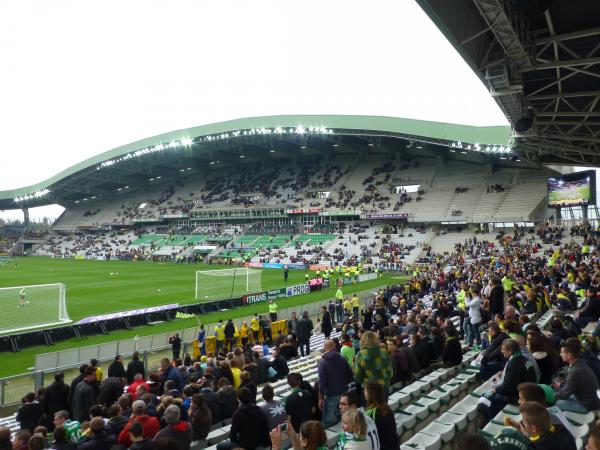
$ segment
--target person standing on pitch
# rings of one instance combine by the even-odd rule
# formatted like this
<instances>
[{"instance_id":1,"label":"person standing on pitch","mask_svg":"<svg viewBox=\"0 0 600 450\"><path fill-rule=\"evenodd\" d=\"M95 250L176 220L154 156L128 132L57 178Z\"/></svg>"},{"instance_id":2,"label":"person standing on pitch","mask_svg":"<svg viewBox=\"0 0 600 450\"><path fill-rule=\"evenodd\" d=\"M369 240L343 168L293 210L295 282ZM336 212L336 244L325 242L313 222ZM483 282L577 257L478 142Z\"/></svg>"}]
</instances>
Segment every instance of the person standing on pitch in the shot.
<instances>
[{"instance_id":1,"label":"person standing on pitch","mask_svg":"<svg viewBox=\"0 0 600 450\"><path fill-rule=\"evenodd\" d=\"M289 270L289 269L288 265L285 265L284 268L284 282L287 287L288 282Z\"/></svg>"},{"instance_id":2,"label":"person standing on pitch","mask_svg":"<svg viewBox=\"0 0 600 450\"><path fill-rule=\"evenodd\" d=\"M26 288L22 288L20 291L19 296L19 307L23 307L27 304L29 303L26 299Z\"/></svg>"},{"instance_id":3,"label":"person standing on pitch","mask_svg":"<svg viewBox=\"0 0 600 450\"><path fill-rule=\"evenodd\" d=\"M273 300L269 300L269 306L268 304L269 310L269 312L271 323L273 323L277 321L277 305Z\"/></svg>"},{"instance_id":4,"label":"person standing on pitch","mask_svg":"<svg viewBox=\"0 0 600 450\"><path fill-rule=\"evenodd\" d=\"M175 333L174 335L170 337L169 342L169 344L171 344L172 348L173 360L174 358L176 360L180 358L181 346L182 341L181 340L178 333Z\"/></svg>"}]
</instances>

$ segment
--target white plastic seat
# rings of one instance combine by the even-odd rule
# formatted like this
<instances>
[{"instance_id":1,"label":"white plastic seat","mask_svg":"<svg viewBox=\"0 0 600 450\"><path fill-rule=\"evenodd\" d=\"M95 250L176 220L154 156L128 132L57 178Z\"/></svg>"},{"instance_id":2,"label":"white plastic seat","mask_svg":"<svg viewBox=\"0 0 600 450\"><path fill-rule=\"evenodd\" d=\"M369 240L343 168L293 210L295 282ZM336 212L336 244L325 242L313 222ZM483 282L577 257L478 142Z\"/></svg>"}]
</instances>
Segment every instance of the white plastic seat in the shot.
<instances>
[{"instance_id":1,"label":"white plastic seat","mask_svg":"<svg viewBox=\"0 0 600 450\"><path fill-rule=\"evenodd\" d=\"M465 414L457 414L453 412L447 411L438 417L435 421L443 424L455 426L458 431L462 431L466 428L468 421L468 416Z\"/></svg>"},{"instance_id":2,"label":"white plastic seat","mask_svg":"<svg viewBox=\"0 0 600 450\"><path fill-rule=\"evenodd\" d=\"M335 446L337 442L338 437L338 433L332 431L328 429L326 431L325 429L327 440L327 444L326 442L327 447L331 448Z\"/></svg>"},{"instance_id":3,"label":"white plastic seat","mask_svg":"<svg viewBox=\"0 0 600 450\"><path fill-rule=\"evenodd\" d=\"M430 375L423 376L420 380L426 381L429 382L432 387L439 385L440 381L440 378L436 376L430 374Z\"/></svg>"},{"instance_id":4,"label":"white plastic seat","mask_svg":"<svg viewBox=\"0 0 600 450\"><path fill-rule=\"evenodd\" d=\"M503 430L509 428L503 424L496 423L495 421L490 421L483 429L483 431L495 436Z\"/></svg>"},{"instance_id":5,"label":"white plastic seat","mask_svg":"<svg viewBox=\"0 0 600 450\"><path fill-rule=\"evenodd\" d=\"M388 397L390 398L394 397L399 399L399 403L400 405L404 405L409 403L411 399L411 394L402 391L398 391Z\"/></svg>"},{"instance_id":6,"label":"white plastic seat","mask_svg":"<svg viewBox=\"0 0 600 450\"><path fill-rule=\"evenodd\" d=\"M432 413L438 411L441 403L439 399L428 397L430 396L424 395L426 396L422 396L418 399L418 403L427 406Z\"/></svg>"},{"instance_id":7,"label":"white plastic seat","mask_svg":"<svg viewBox=\"0 0 600 450\"><path fill-rule=\"evenodd\" d=\"M402 388L399 392L408 394L412 397L415 398L419 396L421 392L421 385L414 382Z\"/></svg>"},{"instance_id":8,"label":"white plastic seat","mask_svg":"<svg viewBox=\"0 0 600 450\"><path fill-rule=\"evenodd\" d=\"M477 415L477 408L478 402L472 403L468 397L467 397L452 407L449 411L458 414L463 414L467 416L469 421L471 421L475 419Z\"/></svg>"},{"instance_id":9,"label":"white plastic seat","mask_svg":"<svg viewBox=\"0 0 600 450\"><path fill-rule=\"evenodd\" d=\"M456 433L455 426L450 424L445 424L438 422L434 421L422 430L420 432L433 436L440 436L443 442L446 443L450 442L454 437Z\"/></svg>"},{"instance_id":10,"label":"white plastic seat","mask_svg":"<svg viewBox=\"0 0 600 450\"><path fill-rule=\"evenodd\" d=\"M593 412L582 413L578 413L567 411L563 412L566 416L566 417L575 422L581 424L588 424L594 421L595 417Z\"/></svg>"},{"instance_id":11,"label":"white plastic seat","mask_svg":"<svg viewBox=\"0 0 600 450\"><path fill-rule=\"evenodd\" d=\"M388 405L392 411L394 411L398 408L400 403L400 399L399 396L395 396L395 394L393 394L388 397Z\"/></svg>"},{"instance_id":12,"label":"white plastic seat","mask_svg":"<svg viewBox=\"0 0 600 450\"><path fill-rule=\"evenodd\" d=\"M447 383L443 385L442 384L441 388L446 391L450 393L451 397L457 397L460 391L460 384L455 384Z\"/></svg>"},{"instance_id":13,"label":"white plastic seat","mask_svg":"<svg viewBox=\"0 0 600 450\"><path fill-rule=\"evenodd\" d=\"M417 403L413 403L408 406L403 408L402 411L412 414L413 414L420 420L424 420L429 414L429 410L428 406Z\"/></svg>"},{"instance_id":14,"label":"white plastic seat","mask_svg":"<svg viewBox=\"0 0 600 450\"><path fill-rule=\"evenodd\" d=\"M431 390L428 394L427 392L427 397L429 397L437 399L443 404L449 403L451 396L452 395L448 392L438 388Z\"/></svg>"},{"instance_id":15,"label":"white plastic seat","mask_svg":"<svg viewBox=\"0 0 600 450\"><path fill-rule=\"evenodd\" d=\"M228 425L227 427L219 428L210 432L207 436L206 440L210 445L214 445L220 442L225 440L229 436L230 428Z\"/></svg>"},{"instance_id":16,"label":"white plastic seat","mask_svg":"<svg viewBox=\"0 0 600 450\"><path fill-rule=\"evenodd\" d=\"M413 448L425 450L440 450L442 445L442 440L440 436L431 436L427 434L423 433L418 433L406 442L405 443L406 446Z\"/></svg>"},{"instance_id":17,"label":"white plastic seat","mask_svg":"<svg viewBox=\"0 0 600 450\"><path fill-rule=\"evenodd\" d=\"M416 415L412 414L406 412L401 410L396 413L394 417L395 417L396 426L398 431L398 436L403 431L411 430L416 424L417 419Z\"/></svg>"}]
</instances>

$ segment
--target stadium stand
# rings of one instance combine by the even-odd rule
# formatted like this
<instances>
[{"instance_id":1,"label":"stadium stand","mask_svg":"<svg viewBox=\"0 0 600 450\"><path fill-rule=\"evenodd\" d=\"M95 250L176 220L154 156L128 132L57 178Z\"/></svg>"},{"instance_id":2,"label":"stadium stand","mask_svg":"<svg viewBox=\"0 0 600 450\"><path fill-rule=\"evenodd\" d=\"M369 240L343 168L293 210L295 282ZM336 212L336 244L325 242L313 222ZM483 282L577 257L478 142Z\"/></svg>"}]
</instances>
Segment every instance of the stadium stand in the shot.
<instances>
[{"instance_id":1,"label":"stadium stand","mask_svg":"<svg viewBox=\"0 0 600 450\"><path fill-rule=\"evenodd\" d=\"M381 443L396 439L399 445L386 448L441 450L464 435L478 430L490 439L516 425L525 441L536 437L535 429L520 424L525 415L528 423L545 423L547 417L550 436L570 448L583 449L600 408L596 322L600 319L597 272L600 255L596 233L588 224L569 229L549 228L477 236L463 231L440 234L432 238L428 264L417 266L407 283L389 286L373 296L358 318L349 309L341 320L327 310L307 329L308 318L288 322L288 333L267 345L269 355L263 345L254 344L247 330L239 333L247 342L231 353L225 350L195 361L188 357L162 362L162 367L131 388L123 379L123 392L137 392L150 415L163 416L163 428L171 427L165 406L201 403L215 411L215 403L223 409L233 393L249 389L257 406L267 412L273 406L280 408L279 421L284 421L286 416L312 418L321 394L338 404L341 398L329 392L335 385L325 377L325 371L342 369L327 369L328 352L338 352L351 369L353 382L368 387L364 413L373 419ZM188 418L195 439L183 448L226 448L229 439L240 440L249 439L240 416L246 407L243 403L235 414L237 404L224 415L204 425L191 407ZM370 397L368 380L381 382L388 394L385 402L394 421L393 432L379 417L377 401ZM337 244L347 239L379 244L368 228L350 224L341 238L325 241ZM326 424L323 444L331 449L348 437L336 423ZM524 382L534 382L527 392L538 390L545 403L538 407L526 397L518 404L516 394ZM100 384L100 395L105 394L122 366L118 360L108 369L108 378ZM13 433L24 425L19 414L2 419ZM268 382L275 398L267 405L259 389ZM298 342L308 335L311 353L301 357ZM299 391L311 399L304 407L293 400ZM374 370L369 358L382 358L381 371ZM114 392L123 410L132 404ZM406 228L402 233L427 234L426 230ZM543 380L556 380L552 387L537 385ZM184 424L171 433L182 439ZM82 444L95 436L85 433L79 438ZM262 317L258 326L268 328L268 318ZM302 245L310 240L302 236L295 240ZM92 369L89 380L94 384L97 376ZM179 406L184 418L189 406ZM297 387L296 373L301 374L302 383ZM74 402L83 389L75 388ZM285 441L281 448L289 448L293 442ZM257 423L271 419L270 413ZM108 414L99 409L91 414ZM524 371L519 372L516 365L521 363ZM152 394L142 395L147 388Z\"/></svg>"}]
</instances>

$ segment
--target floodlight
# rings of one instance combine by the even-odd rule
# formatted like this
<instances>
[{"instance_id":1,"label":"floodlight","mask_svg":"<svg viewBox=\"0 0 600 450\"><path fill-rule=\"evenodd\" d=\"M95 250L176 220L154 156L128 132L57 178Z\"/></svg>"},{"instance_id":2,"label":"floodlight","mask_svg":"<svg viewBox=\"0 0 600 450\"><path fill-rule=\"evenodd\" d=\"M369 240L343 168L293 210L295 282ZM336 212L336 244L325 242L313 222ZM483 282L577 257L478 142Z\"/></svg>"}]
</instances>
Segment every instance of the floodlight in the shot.
<instances>
[{"instance_id":1,"label":"floodlight","mask_svg":"<svg viewBox=\"0 0 600 450\"><path fill-rule=\"evenodd\" d=\"M181 140L181 144L185 146L189 146L192 145L193 141L193 139L189 138L184 138Z\"/></svg>"}]
</instances>

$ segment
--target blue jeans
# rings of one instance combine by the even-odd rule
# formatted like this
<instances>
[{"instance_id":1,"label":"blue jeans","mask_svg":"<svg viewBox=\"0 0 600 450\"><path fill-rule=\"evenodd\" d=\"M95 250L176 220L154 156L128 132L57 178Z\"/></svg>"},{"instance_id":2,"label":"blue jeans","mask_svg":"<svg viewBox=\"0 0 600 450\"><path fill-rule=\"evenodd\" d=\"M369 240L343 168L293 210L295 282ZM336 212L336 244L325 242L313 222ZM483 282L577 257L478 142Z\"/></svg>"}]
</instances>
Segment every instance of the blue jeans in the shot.
<instances>
[{"instance_id":1,"label":"blue jeans","mask_svg":"<svg viewBox=\"0 0 600 450\"><path fill-rule=\"evenodd\" d=\"M463 325L464 333L464 337L467 342L472 343L471 332L472 330L469 317L465 317L465 319Z\"/></svg>"},{"instance_id":2,"label":"blue jeans","mask_svg":"<svg viewBox=\"0 0 600 450\"><path fill-rule=\"evenodd\" d=\"M339 403L342 395L338 395L332 396L326 395L324 396L322 416L322 420L323 424L326 429L338 424L340 420Z\"/></svg>"},{"instance_id":3,"label":"blue jeans","mask_svg":"<svg viewBox=\"0 0 600 450\"><path fill-rule=\"evenodd\" d=\"M556 406L562 411L569 411L577 413L580 413L584 414L588 412L588 411L573 395L568 398L563 400L556 400Z\"/></svg>"},{"instance_id":4,"label":"blue jeans","mask_svg":"<svg viewBox=\"0 0 600 450\"><path fill-rule=\"evenodd\" d=\"M479 330L480 323L473 324L469 320L468 324L470 329L468 340L469 345L473 345L473 341L474 339L477 344L477 345L481 345L481 334Z\"/></svg>"}]
</instances>

